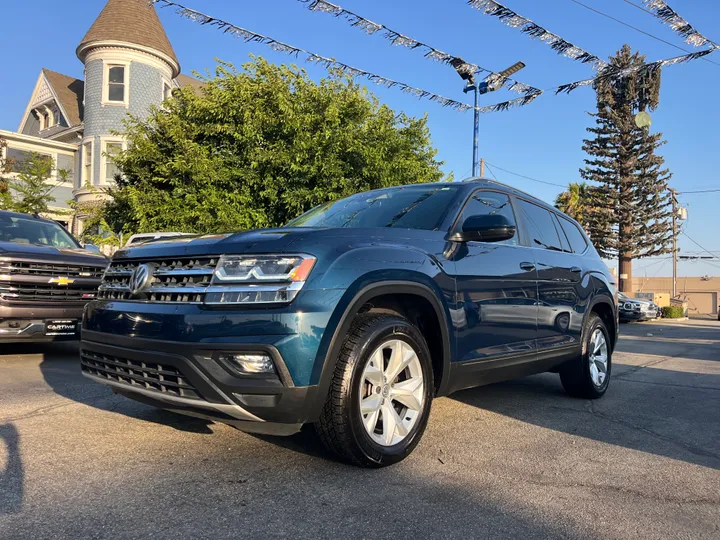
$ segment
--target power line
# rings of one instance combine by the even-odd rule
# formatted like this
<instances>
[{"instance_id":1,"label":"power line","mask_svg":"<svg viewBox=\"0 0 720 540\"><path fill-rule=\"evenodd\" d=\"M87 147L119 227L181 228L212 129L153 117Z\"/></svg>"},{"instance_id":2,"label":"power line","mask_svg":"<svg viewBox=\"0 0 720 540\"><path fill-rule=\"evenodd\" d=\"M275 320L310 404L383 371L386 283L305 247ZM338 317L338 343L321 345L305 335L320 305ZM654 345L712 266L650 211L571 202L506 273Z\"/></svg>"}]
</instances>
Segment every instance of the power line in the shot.
<instances>
[{"instance_id":1,"label":"power line","mask_svg":"<svg viewBox=\"0 0 720 540\"><path fill-rule=\"evenodd\" d=\"M692 242L699 247L702 251L707 253L714 257L718 258L719 259L714 253L708 250L701 245L693 239L686 233L683 231L680 232Z\"/></svg>"},{"instance_id":2,"label":"power line","mask_svg":"<svg viewBox=\"0 0 720 540\"><path fill-rule=\"evenodd\" d=\"M686 38L686 42L690 43L696 46L706 45L708 43L716 46L718 44L701 34L668 5L667 3L663 2L664 5L659 5L654 8L669 12L666 19L658 13L650 10L629 0L621 0L624 2L660 20L664 24L669 24L671 19L677 26L671 26L675 32Z\"/></svg>"},{"instance_id":3,"label":"power line","mask_svg":"<svg viewBox=\"0 0 720 540\"><path fill-rule=\"evenodd\" d=\"M720 189L709 189L707 190L686 191L683 191L677 193L680 195L692 194L713 193L720 192Z\"/></svg>"},{"instance_id":4,"label":"power line","mask_svg":"<svg viewBox=\"0 0 720 540\"><path fill-rule=\"evenodd\" d=\"M591 11L597 14L607 18L617 23L632 29L647 36L670 46L687 53L691 52L689 50L674 44L668 41L643 30L627 23L619 19L583 3L578 0L570 0L570 1ZM706 58L705 61L712 63L720 68L720 64Z\"/></svg>"},{"instance_id":5,"label":"power line","mask_svg":"<svg viewBox=\"0 0 720 540\"><path fill-rule=\"evenodd\" d=\"M543 184L550 185L563 188L563 189L567 189L568 185L562 185L555 183L545 181L534 178L517 173L500 167L494 164L489 163L486 159L486 165L491 165L492 167L512 175Z\"/></svg>"},{"instance_id":6,"label":"power line","mask_svg":"<svg viewBox=\"0 0 720 540\"><path fill-rule=\"evenodd\" d=\"M485 15L495 17L502 23L521 32L532 39L538 40L549 46L559 54L582 63L589 63L599 70L608 67L607 62L568 41L531 20L513 11L496 0L468 0L468 4Z\"/></svg>"},{"instance_id":7,"label":"power line","mask_svg":"<svg viewBox=\"0 0 720 540\"><path fill-rule=\"evenodd\" d=\"M486 165L489 171L495 180L499 182L498 178L496 176L491 167L489 167L487 162L485 162Z\"/></svg>"}]
</instances>

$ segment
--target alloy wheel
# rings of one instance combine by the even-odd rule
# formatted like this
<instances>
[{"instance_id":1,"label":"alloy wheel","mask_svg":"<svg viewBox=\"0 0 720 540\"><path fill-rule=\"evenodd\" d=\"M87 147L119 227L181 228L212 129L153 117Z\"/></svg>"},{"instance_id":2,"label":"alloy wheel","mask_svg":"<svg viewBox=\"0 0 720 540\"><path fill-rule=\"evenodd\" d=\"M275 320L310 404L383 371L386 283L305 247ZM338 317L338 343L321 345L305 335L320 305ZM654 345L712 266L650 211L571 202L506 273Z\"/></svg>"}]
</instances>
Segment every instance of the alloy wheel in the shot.
<instances>
[{"instance_id":1,"label":"alloy wheel","mask_svg":"<svg viewBox=\"0 0 720 540\"><path fill-rule=\"evenodd\" d=\"M608 363L608 347L604 332L600 328L596 328L590 338L588 359L589 361L590 375L593 383L597 388L602 387L607 377Z\"/></svg>"},{"instance_id":2,"label":"alloy wheel","mask_svg":"<svg viewBox=\"0 0 720 540\"><path fill-rule=\"evenodd\" d=\"M394 339L383 343L370 355L363 372L359 396L361 418L366 431L374 442L383 446L391 446L399 443L406 438L420 417L423 409L424 401L424 382L421 364L417 354L411 345L402 340Z\"/></svg>"}]
</instances>

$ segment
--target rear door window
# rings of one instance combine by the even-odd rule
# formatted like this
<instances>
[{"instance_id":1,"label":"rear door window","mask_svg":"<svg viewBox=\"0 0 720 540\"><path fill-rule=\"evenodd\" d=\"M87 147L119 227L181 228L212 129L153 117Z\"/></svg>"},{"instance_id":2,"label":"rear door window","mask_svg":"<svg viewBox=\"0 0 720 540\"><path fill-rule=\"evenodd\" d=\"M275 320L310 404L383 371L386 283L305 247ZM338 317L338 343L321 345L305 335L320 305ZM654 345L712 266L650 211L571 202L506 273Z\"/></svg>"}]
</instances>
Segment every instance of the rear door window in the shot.
<instances>
[{"instance_id":1,"label":"rear door window","mask_svg":"<svg viewBox=\"0 0 720 540\"><path fill-rule=\"evenodd\" d=\"M583 253L586 249L588 245L585 236L577 226L562 216L559 221L570 243L573 252L578 253Z\"/></svg>"},{"instance_id":2,"label":"rear door window","mask_svg":"<svg viewBox=\"0 0 720 540\"><path fill-rule=\"evenodd\" d=\"M557 215L553 213L553 222L556 228L556 230L560 239L562 250L568 252L572 252L569 242L559 223Z\"/></svg>"},{"instance_id":3,"label":"rear door window","mask_svg":"<svg viewBox=\"0 0 720 540\"><path fill-rule=\"evenodd\" d=\"M537 205L521 199L518 202L520 211L527 222L528 234L531 247L540 247L554 251L563 251L563 247L554 222L553 214L549 211Z\"/></svg>"}]
</instances>

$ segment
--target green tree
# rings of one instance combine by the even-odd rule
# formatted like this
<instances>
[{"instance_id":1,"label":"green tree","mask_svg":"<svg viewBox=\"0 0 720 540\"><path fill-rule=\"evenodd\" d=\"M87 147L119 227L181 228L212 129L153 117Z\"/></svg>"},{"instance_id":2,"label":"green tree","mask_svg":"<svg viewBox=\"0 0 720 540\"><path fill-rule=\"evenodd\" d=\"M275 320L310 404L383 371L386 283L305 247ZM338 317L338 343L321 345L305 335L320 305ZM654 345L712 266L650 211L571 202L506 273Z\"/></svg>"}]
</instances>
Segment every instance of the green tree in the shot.
<instances>
[{"instance_id":1,"label":"green tree","mask_svg":"<svg viewBox=\"0 0 720 540\"><path fill-rule=\"evenodd\" d=\"M86 197L87 200L80 202L73 200L66 201L78 218L82 219L83 227L81 234L78 238L81 242L91 244L98 246L108 246L121 247L123 234L122 227L116 231L111 224L107 221L106 214L107 199L104 192L113 190L100 190L92 186L88 186L95 198ZM116 225L120 220L115 220Z\"/></svg>"},{"instance_id":2,"label":"green tree","mask_svg":"<svg viewBox=\"0 0 720 540\"><path fill-rule=\"evenodd\" d=\"M603 207L599 207L597 199L599 195L598 187L589 185L583 181L576 183L570 183L567 190L561 193L556 197L555 204L557 208L577 221L585 230L589 235L591 230L596 233L610 220L607 209Z\"/></svg>"},{"instance_id":3,"label":"green tree","mask_svg":"<svg viewBox=\"0 0 720 540\"><path fill-rule=\"evenodd\" d=\"M115 157L122 174L105 215L109 223L117 229L117 219L125 231L140 232L166 230L213 232L278 226L318 204L364 190L402 184L441 181L440 162L435 160L436 151L431 145L426 118L414 119L384 106L367 90L336 71L317 84L296 66L274 65L258 57L238 71L231 64L219 63L213 76L206 79L203 90L177 89L173 98L165 102L163 110L153 110L148 119L129 119L124 134L129 148Z\"/></svg>"},{"instance_id":4,"label":"green tree","mask_svg":"<svg viewBox=\"0 0 720 540\"><path fill-rule=\"evenodd\" d=\"M588 197L588 185L583 182L578 183L570 183L567 191L562 192L556 197L555 206L560 210L585 226L585 221L588 210L588 206L589 202Z\"/></svg>"},{"instance_id":5,"label":"green tree","mask_svg":"<svg viewBox=\"0 0 720 540\"><path fill-rule=\"evenodd\" d=\"M0 200L0 209L10 210L27 214L45 214L50 210L50 206L56 200L52 193L59 184L68 181L71 172L64 169L55 169L55 162L47 156L32 151L27 158L20 163L5 163L4 167L7 172L3 173L0 188L4 190L5 195ZM52 171L56 171L56 181L52 181Z\"/></svg>"},{"instance_id":6,"label":"green tree","mask_svg":"<svg viewBox=\"0 0 720 540\"><path fill-rule=\"evenodd\" d=\"M669 171L663 167L664 159L654 152L664 143L661 133L650 134L649 127L638 127L635 121L636 113L658 108L661 77L660 69L643 68L620 77L615 76L623 69L645 65L645 57L631 51L630 46L626 45L610 60L609 77L599 77L595 84L597 99L597 113L590 113L595 119L595 126L587 129L595 137L583 141L583 149L589 156L580 172L583 179L597 184L590 198L590 205L600 210L602 219L595 219L589 225L589 232L599 253L606 258L618 257L619 264L620 282L620 291L629 292L632 287L632 260L669 252L672 235L668 189Z\"/></svg>"},{"instance_id":7,"label":"green tree","mask_svg":"<svg viewBox=\"0 0 720 540\"><path fill-rule=\"evenodd\" d=\"M11 172L11 163L5 157L5 149L7 148L7 144L4 139L0 138L0 209L8 209L12 203L11 196L9 190L9 185L6 176L7 173Z\"/></svg>"},{"instance_id":8,"label":"green tree","mask_svg":"<svg viewBox=\"0 0 720 540\"><path fill-rule=\"evenodd\" d=\"M33 152L26 159L19 163L10 161L0 164L0 209L32 214L44 214L49 212L49 206L57 200L51 193L59 184L68 180L71 171L60 169L55 170L55 162L49 157ZM56 181L52 181L52 172L56 170Z\"/></svg>"}]
</instances>

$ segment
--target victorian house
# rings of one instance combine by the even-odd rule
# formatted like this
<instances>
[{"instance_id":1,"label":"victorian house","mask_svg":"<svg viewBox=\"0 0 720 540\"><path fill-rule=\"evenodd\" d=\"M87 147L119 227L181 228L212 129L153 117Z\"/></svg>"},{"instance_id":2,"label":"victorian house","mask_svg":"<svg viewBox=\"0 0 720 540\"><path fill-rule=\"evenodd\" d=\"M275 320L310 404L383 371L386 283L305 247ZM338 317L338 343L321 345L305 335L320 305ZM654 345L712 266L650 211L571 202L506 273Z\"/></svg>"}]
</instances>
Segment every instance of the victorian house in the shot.
<instances>
[{"instance_id":1,"label":"victorian house","mask_svg":"<svg viewBox=\"0 0 720 540\"><path fill-rule=\"evenodd\" d=\"M70 171L68 181L59 183L56 170L53 176L56 215L50 215L78 234L82 228L82 216L69 214L67 200L82 202L103 196L103 189L112 182L117 170L109 156L126 145L123 139L112 133L123 129L123 120L129 114L140 117L147 115L152 105L159 106L170 94L172 89L188 85L199 86L201 81L180 73L180 64L154 8L147 0L109 0L76 49L76 55L84 65L84 81L45 68L41 70L17 132L0 130L0 136L7 144L5 157L12 159L16 167L33 152L50 157L58 169Z\"/></svg>"}]
</instances>

